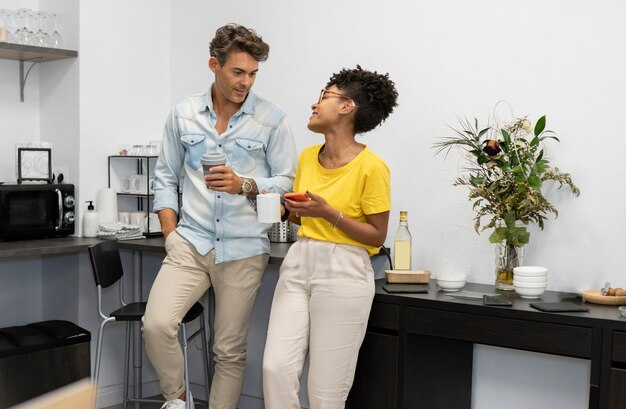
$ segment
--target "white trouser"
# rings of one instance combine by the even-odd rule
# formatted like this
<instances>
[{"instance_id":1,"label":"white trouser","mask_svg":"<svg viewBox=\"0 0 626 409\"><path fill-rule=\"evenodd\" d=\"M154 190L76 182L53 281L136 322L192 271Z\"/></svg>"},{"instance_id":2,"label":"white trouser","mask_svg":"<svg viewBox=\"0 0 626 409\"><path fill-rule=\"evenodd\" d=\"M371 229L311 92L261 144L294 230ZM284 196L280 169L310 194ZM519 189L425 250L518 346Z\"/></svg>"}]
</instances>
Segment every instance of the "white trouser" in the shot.
<instances>
[{"instance_id":1,"label":"white trouser","mask_svg":"<svg viewBox=\"0 0 626 409\"><path fill-rule=\"evenodd\" d=\"M299 381L308 351L309 359L308 389L310 409L343 408L353 381L359 349L363 340L374 295L374 275L368 253L365 248L301 238L290 249L282 264L272 306L263 363L263 388L266 409L300 409L298 397Z\"/></svg>"}]
</instances>

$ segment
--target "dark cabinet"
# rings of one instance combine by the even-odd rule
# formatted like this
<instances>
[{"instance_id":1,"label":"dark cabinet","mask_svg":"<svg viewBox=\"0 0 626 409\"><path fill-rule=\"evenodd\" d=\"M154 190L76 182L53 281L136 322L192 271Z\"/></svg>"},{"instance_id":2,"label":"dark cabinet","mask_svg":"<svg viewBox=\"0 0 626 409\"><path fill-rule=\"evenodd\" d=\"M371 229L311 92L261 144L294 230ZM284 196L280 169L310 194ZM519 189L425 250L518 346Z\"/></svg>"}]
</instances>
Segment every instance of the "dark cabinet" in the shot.
<instances>
[{"instance_id":1,"label":"dark cabinet","mask_svg":"<svg viewBox=\"0 0 626 409\"><path fill-rule=\"evenodd\" d=\"M613 339L612 362L612 367L610 370L609 393L609 409L621 409L626 408L626 333L620 332L613 332Z\"/></svg>"},{"instance_id":2,"label":"dark cabinet","mask_svg":"<svg viewBox=\"0 0 626 409\"><path fill-rule=\"evenodd\" d=\"M609 409L622 409L626 408L626 370L622 369L615 368L611 368L610 373L609 396Z\"/></svg>"},{"instance_id":3,"label":"dark cabinet","mask_svg":"<svg viewBox=\"0 0 626 409\"><path fill-rule=\"evenodd\" d=\"M513 306L508 308L485 306L479 301L453 298L438 290L434 282L430 281L428 294L388 294L382 287L384 280L377 280L375 297L368 323L368 329L360 353L353 387L349 395L346 408L352 409L470 409L472 405L473 348L475 344L480 344L591 360L588 409L626 409L626 323L611 306L587 304L589 311L584 313L545 313L532 308L529 300L515 298ZM572 293L547 291L542 297L543 302L558 302L572 298ZM465 289L470 292L491 293L495 289L490 285L467 283Z\"/></svg>"},{"instance_id":4,"label":"dark cabinet","mask_svg":"<svg viewBox=\"0 0 626 409\"><path fill-rule=\"evenodd\" d=\"M395 409L399 407L398 403L399 349L399 340L398 333L400 317L399 306L385 303L374 302L370 314L367 332L360 350L354 382L346 403L346 409Z\"/></svg>"},{"instance_id":5,"label":"dark cabinet","mask_svg":"<svg viewBox=\"0 0 626 409\"><path fill-rule=\"evenodd\" d=\"M361 347L354 382L346 404L346 408L353 409L397 409L398 365L398 336L383 334L372 332L368 332Z\"/></svg>"}]
</instances>

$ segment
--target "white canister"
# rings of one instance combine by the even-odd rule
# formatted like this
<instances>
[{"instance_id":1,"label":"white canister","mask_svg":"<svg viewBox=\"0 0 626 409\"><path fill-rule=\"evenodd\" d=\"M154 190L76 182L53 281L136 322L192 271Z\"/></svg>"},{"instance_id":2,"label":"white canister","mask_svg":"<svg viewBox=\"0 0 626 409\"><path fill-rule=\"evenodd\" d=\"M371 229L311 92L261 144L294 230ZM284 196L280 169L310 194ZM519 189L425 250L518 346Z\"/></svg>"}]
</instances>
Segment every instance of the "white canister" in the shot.
<instances>
[{"instance_id":1,"label":"white canister","mask_svg":"<svg viewBox=\"0 0 626 409\"><path fill-rule=\"evenodd\" d=\"M114 189L108 188L101 188L103 189L98 189L97 194L96 204L98 209L99 221L101 223L106 223L108 222L113 223L118 221L117 193Z\"/></svg>"}]
</instances>

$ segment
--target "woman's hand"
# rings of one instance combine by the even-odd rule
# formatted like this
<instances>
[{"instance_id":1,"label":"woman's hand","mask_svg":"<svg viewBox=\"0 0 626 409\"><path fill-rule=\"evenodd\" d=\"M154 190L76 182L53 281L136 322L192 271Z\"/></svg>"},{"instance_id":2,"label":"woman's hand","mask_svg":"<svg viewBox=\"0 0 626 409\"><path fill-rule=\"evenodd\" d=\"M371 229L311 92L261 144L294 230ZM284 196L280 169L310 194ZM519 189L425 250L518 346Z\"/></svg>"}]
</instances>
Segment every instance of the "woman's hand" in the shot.
<instances>
[{"instance_id":1,"label":"woman's hand","mask_svg":"<svg viewBox=\"0 0 626 409\"><path fill-rule=\"evenodd\" d=\"M331 206L328 203L323 197L307 191L306 196L311 200L303 201L296 201L285 199L285 205L292 215L296 217L321 217L328 220L334 214L336 215L337 211Z\"/></svg>"},{"instance_id":2,"label":"woman's hand","mask_svg":"<svg viewBox=\"0 0 626 409\"><path fill-rule=\"evenodd\" d=\"M342 230L345 234L362 243L373 246L379 246L383 244L385 240L388 227L389 211L373 214L365 214L366 221L364 222L348 217L332 206L322 197L318 195L307 191L306 194L311 200L300 202L285 199L285 205L290 212L290 220L300 225L300 217L320 217L328 221L330 228L336 228Z\"/></svg>"}]
</instances>

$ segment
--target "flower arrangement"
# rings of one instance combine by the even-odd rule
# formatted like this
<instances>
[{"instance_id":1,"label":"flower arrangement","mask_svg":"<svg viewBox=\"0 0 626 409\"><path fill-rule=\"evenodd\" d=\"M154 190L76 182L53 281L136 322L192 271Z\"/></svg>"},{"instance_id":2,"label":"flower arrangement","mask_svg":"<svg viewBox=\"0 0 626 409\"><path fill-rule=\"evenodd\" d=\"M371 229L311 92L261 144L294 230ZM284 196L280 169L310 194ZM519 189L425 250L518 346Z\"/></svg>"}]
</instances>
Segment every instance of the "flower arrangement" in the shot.
<instances>
[{"instance_id":1,"label":"flower arrangement","mask_svg":"<svg viewBox=\"0 0 626 409\"><path fill-rule=\"evenodd\" d=\"M545 156L544 141L549 139L559 141L553 132L546 129L546 117L542 116L533 127L528 117L517 118L501 127L492 126L480 127L476 118L473 123L466 119L460 120L461 129L454 129L455 135L444 138L434 146L438 154L444 151L448 153L454 147L465 151L470 165L467 169L468 173L455 179L454 186L469 186L468 196L476 212L474 227L478 234L487 229L494 229L488 240L492 243L504 243L513 255L506 254L506 258L516 258L515 248L519 248L528 243L530 235L525 225L535 222L542 231L548 214L558 215L558 211L544 196L541 190L543 182L551 180L558 183L558 189L566 186L577 196L581 193L573 182L571 176L550 165ZM506 268L508 277L506 281L512 283L512 268L517 262L512 260L513 265Z\"/></svg>"},{"instance_id":2,"label":"flower arrangement","mask_svg":"<svg viewBox=\"0 0 626 409\"><path fill-rule=\"evenodd\" d=\"M518 118L500 128L489 127L479 130L478 121L461 120L462 130L455 130L456 135L435 144L438 153L457 147L465 150L472 165L467 169L469 173L456 179L454 186L469 186L469 198L476 212L474 228L478 232L491 228L496 228L489 238L491 243L500 243L504 241L510 245L520 247L529 242L529 234L524 226L516 226L516 220L523 224L536 223L541 230L549 212L558 217L558 210L542 195L541 188L544 181L551 180L557 182L559 189L567 185L576 196L581 193L574 184L570 175L550 166L549 162L544 156L543 142L547 139L559 140L552 131L545 130L546 117L542 116L533 127L528 117ZM484 225L481 219L490 215L491 219Z\"/></svg>"}]
</instances>

